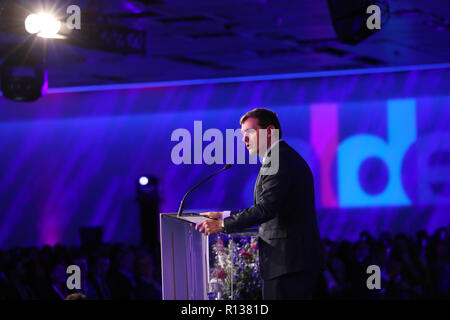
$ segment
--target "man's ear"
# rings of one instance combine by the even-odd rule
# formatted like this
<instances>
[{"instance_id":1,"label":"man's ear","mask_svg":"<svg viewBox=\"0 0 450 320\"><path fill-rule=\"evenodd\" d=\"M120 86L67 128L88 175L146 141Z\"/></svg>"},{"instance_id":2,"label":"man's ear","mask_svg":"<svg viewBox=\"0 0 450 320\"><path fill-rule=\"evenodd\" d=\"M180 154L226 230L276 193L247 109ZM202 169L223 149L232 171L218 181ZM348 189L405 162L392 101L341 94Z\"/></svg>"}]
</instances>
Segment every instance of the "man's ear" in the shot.
<instances>
[{"instance_id":1,"label":"man's ear","mask_svg":"<svg viewBox=\"0 0 450 320\"><path fill-rule=\"evenodd\" d=\"M270 125L266 128L267 130L267 137L272 137L271 133L271 129L275 129L275 126L274 125Z\"/></svg>"}]
</instances>

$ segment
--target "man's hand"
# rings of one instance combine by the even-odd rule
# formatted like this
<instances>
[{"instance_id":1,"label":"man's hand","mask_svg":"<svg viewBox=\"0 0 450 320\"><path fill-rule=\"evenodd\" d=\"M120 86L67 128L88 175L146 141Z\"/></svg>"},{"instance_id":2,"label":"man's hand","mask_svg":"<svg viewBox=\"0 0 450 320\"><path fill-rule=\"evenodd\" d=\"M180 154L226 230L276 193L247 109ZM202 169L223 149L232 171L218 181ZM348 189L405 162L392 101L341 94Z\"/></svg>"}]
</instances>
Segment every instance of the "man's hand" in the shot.
<instances>
[{"instance_id":1,"label":"man's hand","mask_svg":"<svg viewBox=\"0 0 450 320\"><path fill-rule=\"evenodd\" d=\"M222 220L223 212L202 212L204 213L200 213L200 215L205 216L206 216L213 219Z\"/></svg>"},{"instance_id":2,"label":"man's hand","mask_svg":"<svg viewBox=\"0 0 450 320\"><path fill-rule=\"evenodd\" d=\"M205 233L207 236L215 234L224 231L222 227L221 226L221 220L205 220L205 221L198 223L195 228L200 232Z\"/></svg>"}]
</instances>

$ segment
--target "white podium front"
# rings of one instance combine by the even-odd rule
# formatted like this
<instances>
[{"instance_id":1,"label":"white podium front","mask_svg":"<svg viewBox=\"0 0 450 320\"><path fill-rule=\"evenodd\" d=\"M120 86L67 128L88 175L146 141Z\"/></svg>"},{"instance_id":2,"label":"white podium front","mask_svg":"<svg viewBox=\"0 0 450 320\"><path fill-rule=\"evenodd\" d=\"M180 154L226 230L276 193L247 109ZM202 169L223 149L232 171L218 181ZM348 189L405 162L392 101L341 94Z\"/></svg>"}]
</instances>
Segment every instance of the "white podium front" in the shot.
<instances>
[{"instance_id":1,"label":"white podium front","mask_svg":"<svg viewBox=\"0 0 450 320\"><path fill-rule=\"evenodd\" d=\"M208 256L208 237L195 230L195 223L209 218L186 214L179 218L174 214L166 214L162 213L160 217L161 269L162 267L162 278L163 300L207 300L208 280L209 271Z\"/></svg>"}]
</instances>

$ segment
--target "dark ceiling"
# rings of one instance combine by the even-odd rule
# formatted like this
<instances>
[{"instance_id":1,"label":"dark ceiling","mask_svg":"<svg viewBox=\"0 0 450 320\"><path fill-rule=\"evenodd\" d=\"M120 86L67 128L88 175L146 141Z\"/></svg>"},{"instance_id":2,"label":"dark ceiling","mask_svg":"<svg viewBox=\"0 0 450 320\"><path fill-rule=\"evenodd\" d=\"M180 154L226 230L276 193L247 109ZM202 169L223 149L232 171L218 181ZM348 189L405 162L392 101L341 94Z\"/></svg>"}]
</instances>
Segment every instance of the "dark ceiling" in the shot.
<instances>
[{"instance_id":1,"label":"dark ceiling","mask_svg":"<svg viewBox=\"0 0 450 320\"><path fill-rule=\"evenodd\" d=\"M380 31L358 45L346 45L339 42L333 29L326 0L201 0L115 1L103 1L102 14L108 16L119 24L146 31L146 54L120 54L77 47L60 40L52 42L48 58L49 84L53 87L158 81L304 72L445 63L450 62L450 4L448 0L389 0L391 16L387 24L383 25ZM11 39L9 35L0 32L0 46ZM78 1L82 10L82 29L83 25L83 10L86 1Z\"/></svg>"}]
</instances>

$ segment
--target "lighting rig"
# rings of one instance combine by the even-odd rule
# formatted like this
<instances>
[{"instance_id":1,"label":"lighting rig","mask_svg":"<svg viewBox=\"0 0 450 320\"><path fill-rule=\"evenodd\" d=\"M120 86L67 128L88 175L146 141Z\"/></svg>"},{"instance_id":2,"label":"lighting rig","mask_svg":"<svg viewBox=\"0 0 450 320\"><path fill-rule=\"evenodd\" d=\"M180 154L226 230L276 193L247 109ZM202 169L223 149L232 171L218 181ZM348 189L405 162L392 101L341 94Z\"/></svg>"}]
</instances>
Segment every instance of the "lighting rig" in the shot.
<instances>
[{"instance_id":1,"label":"lighting rig","mask_svg":"<svg viewBox=\"0 0 450 320\"><path fill-rule=\"evenodd\" d=\"M46 59L49 41L64 41L68 44L89 49L93 49L122 54L146 54L146 33L142 30L137 30L124 25L119 19L115 19L114 15L103 13L104 1L77 1L79 5L74 5L64 1L0 0L0 30L1 38L8 40L0 45L0 58L2 63L0 69L1 89L4 97L17 101L33 101L44 95L48 86L46 66Z\"/></svg>"}]
</instances>

